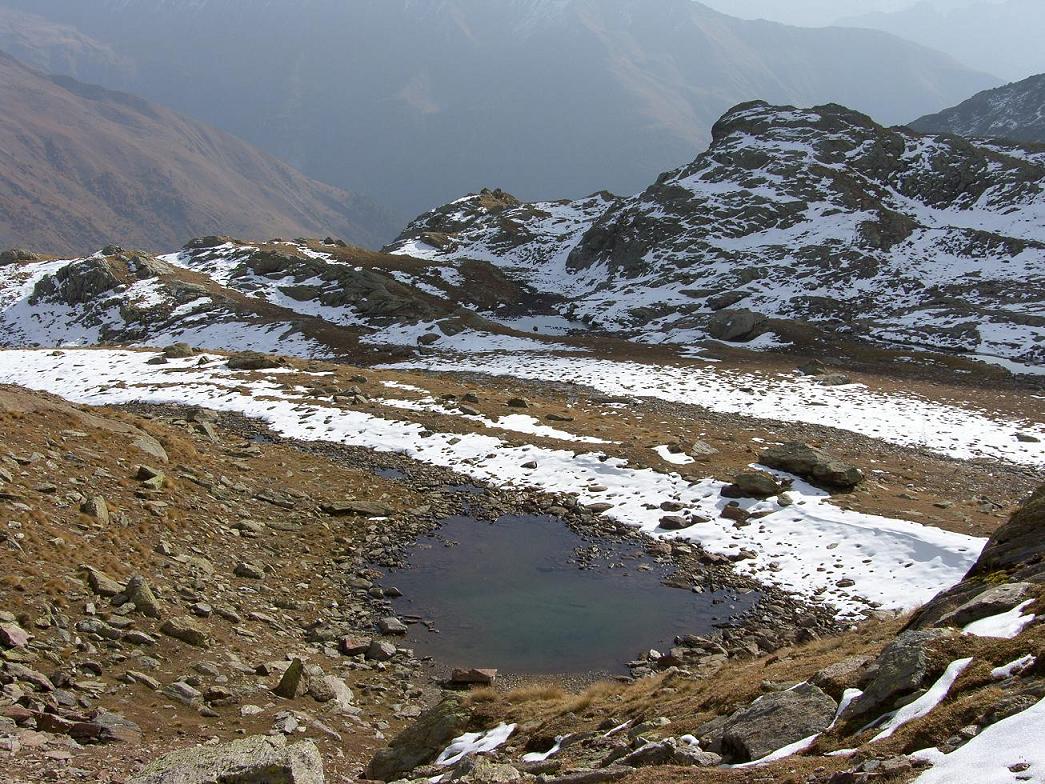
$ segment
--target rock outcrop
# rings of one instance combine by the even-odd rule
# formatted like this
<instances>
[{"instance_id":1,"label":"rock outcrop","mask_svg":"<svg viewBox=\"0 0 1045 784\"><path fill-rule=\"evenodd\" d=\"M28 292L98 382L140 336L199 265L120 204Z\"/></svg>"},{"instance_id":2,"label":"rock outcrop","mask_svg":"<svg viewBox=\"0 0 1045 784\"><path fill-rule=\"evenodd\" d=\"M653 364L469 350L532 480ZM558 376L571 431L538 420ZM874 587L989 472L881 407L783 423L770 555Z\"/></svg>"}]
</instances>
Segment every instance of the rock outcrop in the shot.
<instances>
[{"instance_id":1,"label":"rock outcrop","mask_svg":"<svg viewBox=\"0 0 1045 784\"><path fill-rule=\"evenodd\" d=\"M259 784L323 784L325 780L321 755L315 744L308 740L289 745L283 735L251 737L218 746L200 746L171 753L149 764L137 775L131 778L129 784L215 784L219 783Z\"/></svg>"},{"instance_id":2,"label":"rock outcrop","mask_svg":"<svg viewBox=\"0 0 1045 784\"><path fill-rule=\"evenodd\" d=\"M802 110L758 102L735 106L714 125L711 147L687 166L663 174L641 194L626 199L600 195L576 201L513 205L507 198L487 207L481 194L459 200L416 219L389 250L440 261L490 257L520 281L572 295L560 312L608 330L686 344L705 334L724 340L747 340L766 330L764 319L810 322L854 336L960 351L976 351L1032 362L1045 360L1045 277L1040 262L1045 246L1041 221L1012 221L1008 211L1040 215L1045 207L1045 159L1031 148L949 137L926 137L904 128L884 128L867 116L834 104ZM940 265L943 258L967 260L968 275Z\"/></svg>"},{"instance_id":3,"label":"rock outcrop","mask_svg":"<svg viewBox=\"0 0 1045 784\"><path fill-rule=\"evenodd\" d=\"M973 621L1011 609L1032 594L1040 593L1045 582L1045 484L1037 489L1015 513L992 535L977 561L961 582L938 595L916 613L908 624L910 629L924 629L936 626L962 626Z\"/></svg>"},{"instance_id":4,"label":"rock outcrop","mask_svg":"<svg viewBox=\"0 0 1045 784\"><path fill-rule=\"evenodd\" d=\"M456 737L466 730L471 717L456 698L448 698L419 717L416 722L394 738L388 747L379 751L372 759L367 767L367 777L381 781L390 781L411 770L434 759Z\"/></svg>"},{"instance_id":5,"label":"rock outcrop","mask_svg":"<svg viewBox=\"0 0 1045 784\"><path fill-rule=\"evenodd\" d=\"M763 451L759 458L761 464L802 477L811 483L828 489L849 490L860 484L864 478L863 472L858 468L831 457L821 450L800 442L788 442L778 446L773 446Z\"/></svg>"}]
</instances>

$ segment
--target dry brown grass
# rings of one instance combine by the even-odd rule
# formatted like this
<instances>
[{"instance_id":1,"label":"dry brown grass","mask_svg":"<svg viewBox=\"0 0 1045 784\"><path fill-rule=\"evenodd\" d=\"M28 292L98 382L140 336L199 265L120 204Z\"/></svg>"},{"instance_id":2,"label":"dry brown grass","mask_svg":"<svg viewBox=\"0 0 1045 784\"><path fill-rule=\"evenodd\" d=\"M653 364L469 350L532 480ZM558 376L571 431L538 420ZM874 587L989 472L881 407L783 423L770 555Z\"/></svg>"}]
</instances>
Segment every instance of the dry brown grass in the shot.
<instances>
[{"instance_id":1,"label":"dry brown grass","mask_svg":"<svg viewBox=\"0 0 1045 784\"><path fill-rule=\"evenodd\" d=\"M537 701L557 701L566 698L566 692L560 685L552 683L540 683L520 687L513 689L505 695L505 699L512 704L529 703Z\"/></svg>"}]
</instances>

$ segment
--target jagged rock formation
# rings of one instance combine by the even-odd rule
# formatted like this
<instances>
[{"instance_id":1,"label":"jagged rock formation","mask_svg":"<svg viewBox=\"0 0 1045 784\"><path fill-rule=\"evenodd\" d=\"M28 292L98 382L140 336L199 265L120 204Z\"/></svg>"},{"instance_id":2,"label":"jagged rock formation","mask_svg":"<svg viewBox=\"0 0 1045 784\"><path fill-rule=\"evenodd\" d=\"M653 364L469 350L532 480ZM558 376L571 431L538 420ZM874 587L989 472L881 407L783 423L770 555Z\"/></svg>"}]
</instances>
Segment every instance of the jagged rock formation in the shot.
<instances>
[{"instance_id":1,"label":"jagged rock formation","mask_svg":"<svg viewBox=\"0 0 1045 784\"><path fill-rule=\"evenodd\" d=\"M994 138L1045 145L1045 74L1039 74L1020 81L979 93L958 105L935 114L926 115L911 123L910 127L923 133L951 133L972 138ZM1040 150L1038 158L1045 158L1045 150Z\"/></svg>"},{"instance_id":2,"label":"jagged rock formation","mask_svg":"<svg viewBox=\"0 0 1045 784\"><path fill-rule=\"evenodd\" d=\"M581 201L520 204L505 194L486 192L453 203L416 219L388 250L439 261L486 259L541 290L567 292L571 301L559 308L564 314L651 341L688 342L705 338L712 315L725 308L745 309L758 316L809 321L871 339L1001 355L1034 363L1045 359L1045 324L1041 292L1045 290L1045 164L1033 150L882 127L863 115L834 104L803 110L757 102L735 107L714 126L712 146L691 164L664 174L640 195L623 199L600 194ZM761 330L747 329L731 337L753 338Z\"/></svg>"}]
</instances>

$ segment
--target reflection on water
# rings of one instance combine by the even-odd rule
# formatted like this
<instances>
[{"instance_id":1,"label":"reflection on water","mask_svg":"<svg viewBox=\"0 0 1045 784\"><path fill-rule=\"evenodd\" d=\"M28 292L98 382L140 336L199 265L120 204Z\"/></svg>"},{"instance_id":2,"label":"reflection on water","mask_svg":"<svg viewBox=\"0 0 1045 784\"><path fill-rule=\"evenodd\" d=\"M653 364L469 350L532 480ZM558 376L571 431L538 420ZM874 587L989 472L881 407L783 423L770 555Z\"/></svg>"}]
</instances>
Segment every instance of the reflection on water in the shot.
<instances>
[{"instance_id":1,"label":"reflection on water","mask_svg":"<svg viewBox=\"0 0 1045 784\"><path fill-rule=\"evenodd\" d=\"M408 640L420 655L431 655L447 666L496 667L509 672L531 674L551 673L624 672L627 661L651 647L666 651L678 633L707 634L715 622L722 622L748 608L757 598L756 593L739 597L728 591L698 594L662 585L668 569L654 564L651 571L638 570L637 548L620 545L601 546L612 553L606 564L583 570L569 560L575 550L591 546L559 520L548 517L511 516L492 524L465 517L448 518L434 535L421 540L409 556L409 567L391 573L387 580L405 593L396 603L397 613L431 619L438 633L429 632L423 625L412 625ZM625 568L608 569L608 562L624 562Z\"/></svg>"}]
</instances>

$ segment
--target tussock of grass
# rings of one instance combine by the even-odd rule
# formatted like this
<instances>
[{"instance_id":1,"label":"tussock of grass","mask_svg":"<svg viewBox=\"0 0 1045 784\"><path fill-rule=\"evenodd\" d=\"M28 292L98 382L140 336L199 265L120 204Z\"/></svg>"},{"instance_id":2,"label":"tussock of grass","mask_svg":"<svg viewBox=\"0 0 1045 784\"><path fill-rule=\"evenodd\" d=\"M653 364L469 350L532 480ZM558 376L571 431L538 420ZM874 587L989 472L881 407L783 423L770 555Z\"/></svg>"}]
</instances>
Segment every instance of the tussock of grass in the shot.
<instances>
[{"instance_id":1,"label":"tussock of grass","mask_svg":"<svg viewBox=\"0 0 1045 784\"><path fill-rule=\"evenodd\" d=\"M535 684L519 687L508 692L505 698L509 703L517 704L540 701L557 701L562 699L567 695L561 686L551 683Z\"/></svg>"},{"instance_id":2,"label":"tussock of grass","mask_svg":"<svg viewBox=\"0 0 1045 784\"><path fill-rule=\"evenodd\" d=\"M616 697L622 692L623 688L620 684L607 681L593 684L578 695L564 700L561 706L560 716L568 713L579 714L588 710L592 705L606 702Z\"/></svg>"},{"instance_id":3,"label":"tussock of grass","mask_svg":"<svg viewBox=\"0 0 1045 784\"><path fill-rule=\"evenodd\" d=\"M492 687L471 688L467 696L467 702L471 705L496 702L500 697L499 691Z\"/></svg>"}]
</instances>

